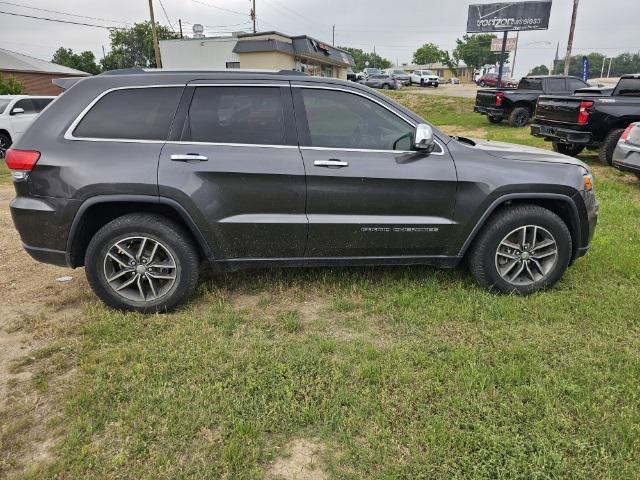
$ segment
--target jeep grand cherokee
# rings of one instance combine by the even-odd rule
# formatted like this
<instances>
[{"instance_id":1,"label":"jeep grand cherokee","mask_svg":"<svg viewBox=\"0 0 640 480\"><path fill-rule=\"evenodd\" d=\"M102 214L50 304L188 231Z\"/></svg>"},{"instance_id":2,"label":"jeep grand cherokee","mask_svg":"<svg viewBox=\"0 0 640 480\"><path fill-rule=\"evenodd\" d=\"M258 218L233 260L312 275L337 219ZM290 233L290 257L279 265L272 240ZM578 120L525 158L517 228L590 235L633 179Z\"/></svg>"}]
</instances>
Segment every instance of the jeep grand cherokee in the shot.
<instances>
[{"instance_id":1,"label":"jeep grand cherokee","mask_svg":"<svg viewBox=\"0 0 640 480\"><path fill-rule=\"evenodd\" d=\"M502 292L531 293L554 285L575 259L587 252L595 227L598 207L588 166L577 160L548 150L447 136L410 111L366 86L328 78L311 78L291 72L187 72L136 70L106 73L77 81L43 113L6 155L17 195L11 203L11 212L25 248L36 260L74 268L84 266L90 284L102 301L115 308L143 311L165 311L183 302L196 287L202 259L218 271L267 266L428 264L452 268L464 259L481 285Z\"/></svg>"}]
</instances>

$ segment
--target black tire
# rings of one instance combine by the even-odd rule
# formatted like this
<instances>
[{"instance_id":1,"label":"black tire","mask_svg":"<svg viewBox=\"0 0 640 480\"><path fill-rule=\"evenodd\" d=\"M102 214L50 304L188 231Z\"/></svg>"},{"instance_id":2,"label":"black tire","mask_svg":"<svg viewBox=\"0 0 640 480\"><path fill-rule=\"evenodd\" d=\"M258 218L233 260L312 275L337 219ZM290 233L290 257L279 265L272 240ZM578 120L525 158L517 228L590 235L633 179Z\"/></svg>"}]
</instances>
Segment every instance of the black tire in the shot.
<instances>
[{"instance_id":1,"label":"black tire","mask_svg":"<svg viewBox=\"0 0 640 480\"><path fill-rule=\"evenodd\" d=\"M385 84L382 85L382 89L388 90L389 88L390 90L390 85L385 83Z\"/></svg>"},{"instance_id":2,"label":"black tire","mask_svg":"<svg viewBox=\"0 0 640 480\"><path fill-rule=\"evenodd\" d=\"M470 270L479 283L483 287L505 293L511 293L528 294L551 287L562 277L570 262L572 251L572 239L568 228L561 218L551 211L536 205L525 204L505 208L493 215L475 240L468 254L467 259ZM522 285L508 281L500 275L496 261L498 248L505 237L518 228L524 226L535 226L543 229L552 235L556 243L557 251L554 261L545 275L527 285ZM520 269L522 260L515 266Z\"/></svg>"},{"instance_id":3,"label":"black tire","mask_svg":"<svg viewBox=\"0 0 640 480\"><path fill-rule=\"evenodd\" d=\"M411 79L410 77L409 82L409 86L412 86L413 84L412 80Z\"/></svg>"},{"instance_id":4,"label":"black tire","mask_svg":"<svg viewBox=\"0 0 640 480\"><path fill-rule=\"evenodd\" d=\"M6 154L6 150L11 147L12 143L11 137L6 134L2 133L0 133L0 158L4 158Z\"/></svg>"},{"instance_id":5,"label":"black tire","mask_svg":"<svg viewBox=\"0 0 640 480\"><path fill-rule=\"evenodd\" d=\"M528 108L524 107L517 107L512 110L509 116L509 125L516 128L520 128L526 126L529 120L530 112Z\"/></svg>"},{"instance_id":6,"label":"black tire","mask_svg":"<svg viewBox=\"0 0 640 480\"><path fill-rule=\"evenodd\" d=\"M421 79L420 82L420 86L423 87L424 87L424 79Z\"/></svg>"},{"instance_id":7,"label":"black tire","mask_svg":"<svg viewBox=\"0 0 640 480\"><path fill-rule=\"evenodd\" d=\"M438 88L439 87L439 83L435 83L434 85L433 83L434 88Z\"/></svg>"},{"instance_id":8,"label":"black tire","mask_svg":"<svg viewBox=\"0 0 640 480\"><path fill-rule=\"evenodd\" d=\"M553 142L553 150L559 153L570 156L574 157L578 155L583 151L585 147L583 145L562 143L560 142Z\"/></svg>"},{"instance_id":9,"label":"black tire","mask_svg":"<svg viewBox=\"0 0 640 480\"><path fill-rule=\"evenodd\" d=\"M487 117L489 122L493 124L497 124L501 123L504 119L504 117L497 117L489 115Z\"/></svg>"},{"instance_id":10,"label":"black tire","mask_svg":"<svg viewBox=\"0 0 640 480\"><path fill-rule=\"evenodd\" d=\"M613 153L620 138L625 129L614 129L608 134L603 142L600 147L598 156L601 162L608 165L612 165L612 161Z\"/></svg>"},{"instance_id":11,"label":"black tire","mask_svg":"<svg viewBox=\"0 0 640 480\"><path fill-rule=\"evenodd\" d=\"M179 225L164 216L144 213L134 213L117 218L104 226L94 235L88 246L85 257L85 272L90 285L98 297L109 306L121 310L144 312L166 312L176 307L185 301L196 288L199 274L199 256L191 236ZM106 265L107 253L113 252L113 245L126 239L140 236L160 244L175 262L175 282L155 299L138 301L128 298L117 292L107 281ZM150 263L147 270L153 270ZM148 251L142 255L148 255ZM140 261L145 262L144 257Z\"/></svg>"}]
</instances>

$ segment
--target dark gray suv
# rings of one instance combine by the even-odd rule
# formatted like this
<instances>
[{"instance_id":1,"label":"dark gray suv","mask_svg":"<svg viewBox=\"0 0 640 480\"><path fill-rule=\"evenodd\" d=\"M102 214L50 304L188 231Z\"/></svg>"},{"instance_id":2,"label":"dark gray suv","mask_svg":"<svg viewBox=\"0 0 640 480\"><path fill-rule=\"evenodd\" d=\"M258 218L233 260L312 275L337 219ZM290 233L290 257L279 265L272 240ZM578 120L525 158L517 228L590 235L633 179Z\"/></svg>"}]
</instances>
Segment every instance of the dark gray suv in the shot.
<instances>
[{"instance_id":1,"label":"dark gray suv","mask_svg":"<svg viewBox=\"0 0 640 480\"><path fill-rule=\"evenodd\" d=\"M269 266L428 264L452 268L465 258L479 283L500 292L529 293L552 286L575 259L587 252L596 224L598 206L588 168L578 160L546 150L449 136L428 125L422 118L368 87L339 80L301 76L293 72L180 72L136 70L99 75L79 81L50 105L6 156L17 194L10 207L25 249L38 261L73 267L84 266L94 292L111 307L142 311L163 311L182 303L196 287L201 261L208 261L216 271Z\"/></svg>"}]
</instances>

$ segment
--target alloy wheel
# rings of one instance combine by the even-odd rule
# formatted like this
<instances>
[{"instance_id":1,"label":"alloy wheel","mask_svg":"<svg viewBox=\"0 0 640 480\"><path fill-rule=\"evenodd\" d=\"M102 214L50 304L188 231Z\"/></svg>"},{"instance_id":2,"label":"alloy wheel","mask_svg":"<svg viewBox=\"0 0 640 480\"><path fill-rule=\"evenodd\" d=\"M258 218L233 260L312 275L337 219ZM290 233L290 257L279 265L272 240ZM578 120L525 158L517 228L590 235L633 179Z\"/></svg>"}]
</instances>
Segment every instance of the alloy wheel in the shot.
<instances>
[{"instance_id":1,"label":"alloy wheel","mask_svg":"<svg viewBox=\"0 0 640 480\"><path fill-rule=\"evenodd\" d=\"M107 283L115 293L130 301L145 302L157 300L168 293L176 283L177 267L173 256L163 244L151 238L142 236L137 236L120 240L112 245L108 250L104 259L104 275Z\"/></svg>"},{"instance_id":2,"label":"alloy wheel","mask_svg":"<svg viewBox=\"0 0 640 480\"><path fill-rule=\"evenodd\" d=\"M555 239L549 231L542 227L534 225L526 225L513 230L505 236L499 244L495 256L495 265L500 276L507 282L513 285L527 286L540 281L547 277L554 267L558 258L558 247Z\"/></svg>"},{"instance_id":3,"label":"alloy wheel","mask_svg":"<svg viewBox=\"0 0 640 480\"><path fill-rule=\"evenodd\" d=\"M0 139L0 158L5 158L8 147L9 147L5 141L1 136Z\"/></svg>"}]
</instances>

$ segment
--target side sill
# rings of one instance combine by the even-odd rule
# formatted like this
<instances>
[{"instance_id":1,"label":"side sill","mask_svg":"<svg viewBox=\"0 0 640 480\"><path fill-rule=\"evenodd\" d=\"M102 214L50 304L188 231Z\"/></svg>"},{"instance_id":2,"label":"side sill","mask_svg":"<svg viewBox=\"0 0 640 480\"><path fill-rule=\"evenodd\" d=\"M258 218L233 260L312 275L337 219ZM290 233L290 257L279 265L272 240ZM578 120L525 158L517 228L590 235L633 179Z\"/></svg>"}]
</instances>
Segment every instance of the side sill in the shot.
<instances>
[{"instance_id":1,"label":"side sill","mask_svg":"<svg viewBox=\"0 0 640 480\"><path fill-rule=\"evenodd\" d=\"M262 268L307 267L334 266L379 266L402 265L429 265L444 268L455 268L463 258L459 256L375 256L373 257L305 257L283 258L243 258L220 260L214 261L214 267L221 271L234 271L246 269Z\"/></svg>"}]
</instances>

